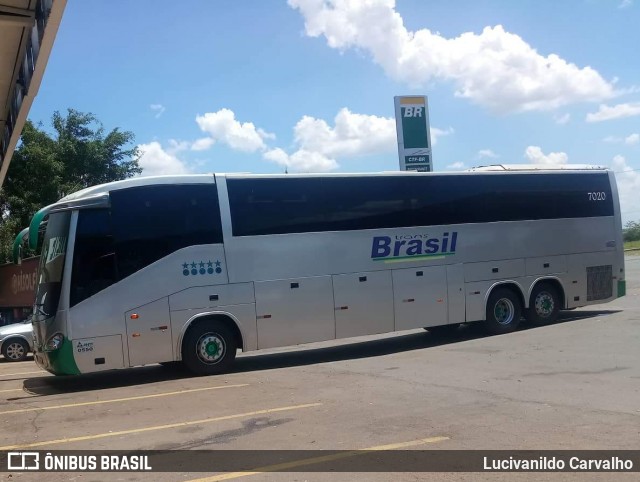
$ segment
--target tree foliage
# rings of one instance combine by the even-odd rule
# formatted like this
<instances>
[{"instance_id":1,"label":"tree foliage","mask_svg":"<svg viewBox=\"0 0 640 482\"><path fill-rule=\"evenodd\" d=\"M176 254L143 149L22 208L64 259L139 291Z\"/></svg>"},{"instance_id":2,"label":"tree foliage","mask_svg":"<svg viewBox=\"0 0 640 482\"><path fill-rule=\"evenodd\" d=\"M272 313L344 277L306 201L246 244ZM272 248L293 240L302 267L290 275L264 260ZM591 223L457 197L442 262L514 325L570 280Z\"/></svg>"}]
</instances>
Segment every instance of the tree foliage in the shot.
<instances>
[{"instance_id":1,"label":"tree foliage","mask_svg":"<svg viewBox=\"0 0 640 482\"><path fill-rule=\"evenodd\" d=\"M12 243L18 232L29 224L30 218L38 209L55 202L64 196L89 186L128 178L140 173L141 169L138 164L139 152L133 144L134 137L133 133L116 128L107 133L102 125L94 115L69 109L66 116L56 112L52 116L52 131L48 132L40 125L27 121L23 129L19 146L15 151L0 194L0 214L2 218L0 229L0 263L9 260Z\"/></svg>"},{"instance_id":2,"label":"tree foliage","mask_svg":"<svg viewBox=\"0 0 640 482\"><path fill-rule=\"evenodd\" d=\"M640 241L640 222L636 221L629 221L625 226L623 233L623 238L625 242L634 241Z\"/></svg>"}]
</instances>

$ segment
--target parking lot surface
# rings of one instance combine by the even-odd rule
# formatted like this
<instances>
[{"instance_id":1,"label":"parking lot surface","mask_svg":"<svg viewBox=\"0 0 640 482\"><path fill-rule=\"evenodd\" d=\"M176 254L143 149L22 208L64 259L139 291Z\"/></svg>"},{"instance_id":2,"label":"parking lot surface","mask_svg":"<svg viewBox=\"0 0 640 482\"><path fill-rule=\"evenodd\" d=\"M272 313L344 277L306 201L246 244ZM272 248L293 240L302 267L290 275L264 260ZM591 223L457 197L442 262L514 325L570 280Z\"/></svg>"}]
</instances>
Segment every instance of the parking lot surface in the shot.
<instances>
[{"instance_id":1,"label":"parking lot surface","mask_svg":"<svg viewBox=\"0 0 640 482\"><path fill-rule=\"evenodd\" d=\"M39 370L32 360L15 364L0 360L0 445L3 450L278 449L351 450L368 448L399 449L640 449L640 255L626 259L627 296L605 305L564 312L560 321L550 326L528 327L503 336L486 336L474 325L463 327L456 339L439 338L421 330L239 355L233 374L195 378L176 370L155 366L70 378L57 378ZM637 480L637 474L532 474L306 473L302 464L299 473L227 474L185 472L144 474L46 474L46 480L250 480L522 480ZM45 474L12 473L10 480L37 480Z\"/></svg>"}]
</instances>

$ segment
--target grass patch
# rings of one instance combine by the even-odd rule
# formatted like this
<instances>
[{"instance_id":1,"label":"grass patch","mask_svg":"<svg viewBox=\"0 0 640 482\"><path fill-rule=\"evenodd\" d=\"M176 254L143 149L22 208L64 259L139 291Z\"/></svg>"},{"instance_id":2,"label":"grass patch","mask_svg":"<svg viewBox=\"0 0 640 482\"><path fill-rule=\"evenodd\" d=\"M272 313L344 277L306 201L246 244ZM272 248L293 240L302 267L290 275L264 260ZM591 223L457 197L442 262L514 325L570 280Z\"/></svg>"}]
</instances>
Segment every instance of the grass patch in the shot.
<instances>
[{"instance_id":1,"label":"grass patch","mask_svg":"<svg viewBox=\"0 0 640 482\"><path fill-rule=\"evenodd\" d=\"M636 240L638 241L633 241L625 242L624 245L624 249L628 249L635 248L640 249L640 240Z\"/></svg>"}]
</instances>

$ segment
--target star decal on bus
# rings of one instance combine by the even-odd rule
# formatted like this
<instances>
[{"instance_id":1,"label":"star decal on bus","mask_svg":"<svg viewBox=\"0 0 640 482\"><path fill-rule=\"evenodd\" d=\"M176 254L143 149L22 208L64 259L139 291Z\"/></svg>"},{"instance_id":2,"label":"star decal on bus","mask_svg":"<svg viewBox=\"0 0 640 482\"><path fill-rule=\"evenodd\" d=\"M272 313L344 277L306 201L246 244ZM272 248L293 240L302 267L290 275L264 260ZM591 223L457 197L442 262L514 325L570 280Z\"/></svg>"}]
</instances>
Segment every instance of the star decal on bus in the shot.
<instances>
[{"instance_id":1,"label":"star decal on bus","mask_svg":"<svg viewBox=\"0 0 640 482\"><path fill-rule=\"evenodd\" d=\"M199 274L202 275L209 274L209 275L222 273L222 262L219 260L213 261L209 260L206 262L202 260L196 261L182 263L182 272L185 277L190 275L194 276Z\"/></svg>"}]
</instances>

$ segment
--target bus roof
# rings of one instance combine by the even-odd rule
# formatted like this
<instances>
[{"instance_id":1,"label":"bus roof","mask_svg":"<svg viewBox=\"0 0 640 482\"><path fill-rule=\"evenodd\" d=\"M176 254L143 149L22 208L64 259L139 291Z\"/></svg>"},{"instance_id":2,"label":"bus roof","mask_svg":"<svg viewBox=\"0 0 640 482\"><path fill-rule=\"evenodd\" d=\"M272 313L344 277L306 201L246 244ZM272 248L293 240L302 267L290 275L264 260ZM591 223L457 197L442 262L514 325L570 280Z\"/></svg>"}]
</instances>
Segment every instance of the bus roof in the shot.
<instances>
[{"instance_id":1,"label":"bus roof","mask_svg":"<svg viewBox=\"0 0 640 482\"><path fill-rule=\"evenodd\" d=\"M522 164L509 164L505 165L501 164L493 164L495 165L479 166L468 169L467 172L488 171L548 171L569 170L573 171L575 170L579 171L584 170L608 170L608 168L604 166L588 165L577 164L555 165Z\"/></svg>"},{"instance_id":2,"label":"bus roof","mask_svg":"<svg viewBox=\"0 0 640 482\"><path fill-rule=\"evenodd\" d=\"M215 183L215 178L213 173L207 174L181 175L170 175L154 176L136 177L93 186L75 192L62 198L59 202L67 202L106 194L110 191L148 185L171 184Z\"/></svg>"},{"instance_id":3,"label":"bus roof","mask_svg":"<svg viewBox=\"0 0 640 482\"><path fill-rule=\"evenodd\" d=\"M233 173L178 175L172 175L137 177L98 185L83 189L62 198L57 202L62 203L106 195L110 191L148 185L179 184L215 183L215 176L234 178L263 178L286 177L290 178L311 177L342 177L373 176L401 176L405 175L418 176L447 175L471 175L475 172L521 172L526 171L538 173L564 171L600 171L608 169L601 166L579 165L548 166L517 164L510 165L498 164L496 165L474 167L465 171L416 172L412 171L396 171L357 173L316 173L274 174Z\"/></svg>"}]
</instances>

